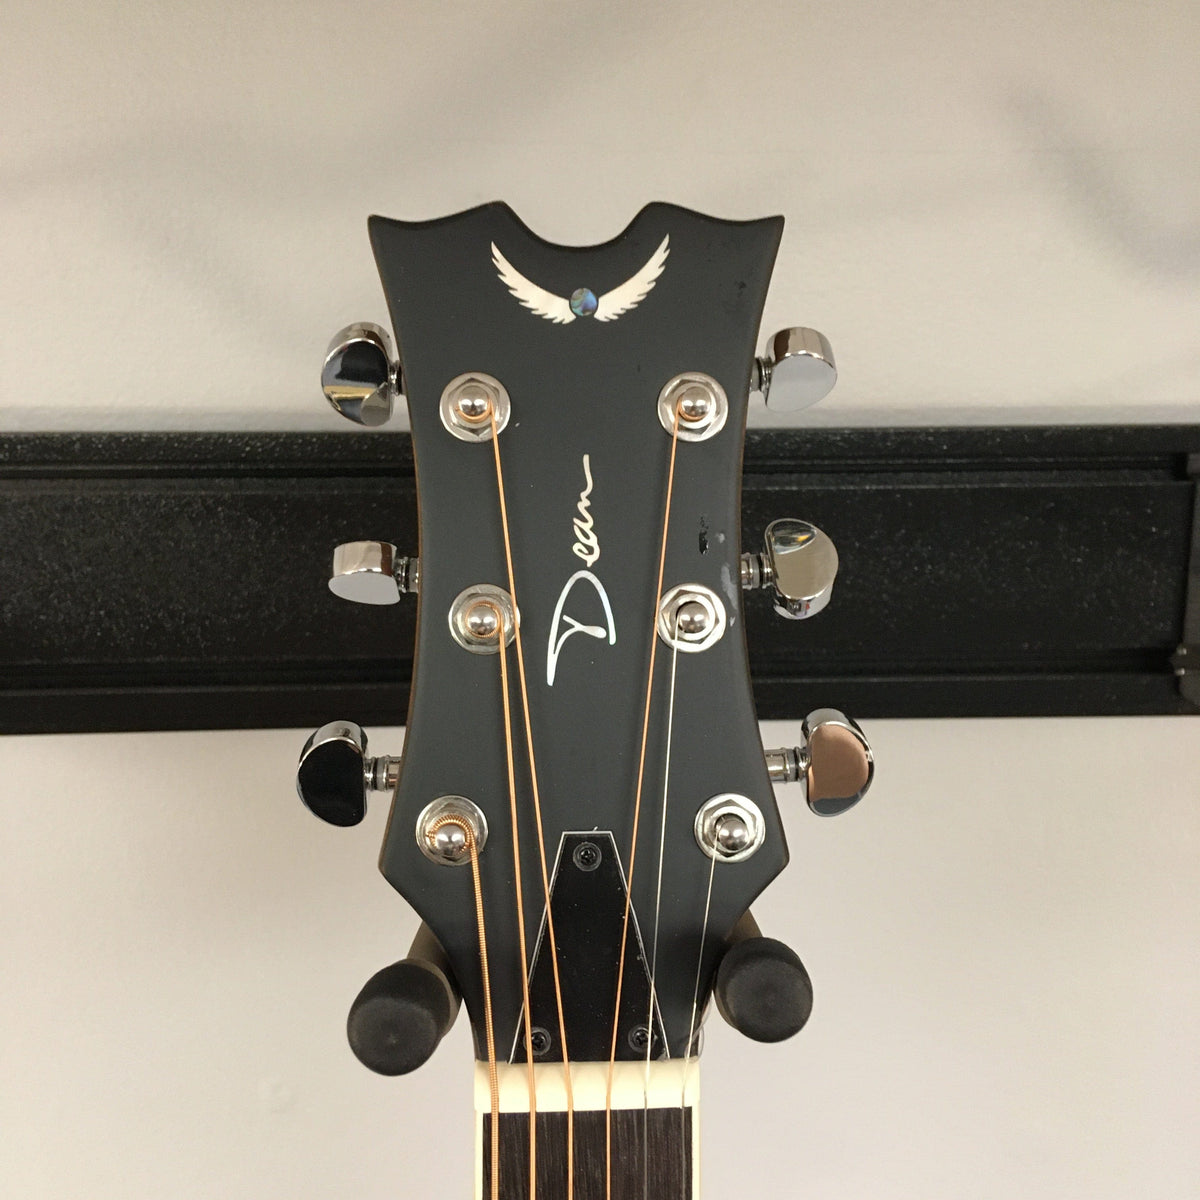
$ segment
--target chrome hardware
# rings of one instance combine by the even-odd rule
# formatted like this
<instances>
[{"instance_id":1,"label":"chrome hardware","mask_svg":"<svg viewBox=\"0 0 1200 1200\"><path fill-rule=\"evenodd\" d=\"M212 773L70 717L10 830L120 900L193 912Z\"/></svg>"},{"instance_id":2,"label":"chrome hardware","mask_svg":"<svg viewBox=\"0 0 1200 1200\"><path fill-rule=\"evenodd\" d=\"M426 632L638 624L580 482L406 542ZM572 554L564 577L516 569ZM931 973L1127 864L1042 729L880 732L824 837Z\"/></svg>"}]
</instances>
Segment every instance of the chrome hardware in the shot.
<instances>
[{"instance_id":1,"label":"chrome hardware","mask_svg":"<svg viewBox=\"0 0 1200 1200\"><path fill-rule=\"evenodd\" d=\"M390 543L373 541L359 541L341 544L334 550L329 588L336 596L356 603L386 605L397 603L402 593L416 593L419 585L419 558L399 556L396 547Z\"/></svg>"},{"instance_id":2,"label":"chrome hardware","mask_svg":"<svg viewBox=\"0 0 1200 1200\"><path fill-rule=\"evenodd\" d=\"M768 406L775 411L798 411L816 404L828 394L836 383L837 371L831 346L826 337L817 330L801 327L792 327L780 331L771 338L764 356L756 359L751 371L750 388L761 392Z\"/></svg>"},{"instance_id":3,"label":"chrome hardware","mask_svg":"<svg viewBox=\"0 0 1200 1200\"><path fill-rule=\"evenodd\" d=\"M668 645L684 653L696 653L707 649L723 637L727 623L726 610L720 598L711 589L695 583L676 586L665 593L660 603L657 627L659 637Z\"/></svg>"},{"instance_id":4,"label":"chrome hardware","mask_svg":"<svg viewBox=\"0 0 1200 1200\"><path fill-rule=\"evenodd\" d=\"M693 825L696 840L703 853L720 862L737 862L748 858L757 851L765 839L765 824L761 811L755 803L745 796L732 793L723 793L712 797L700 807Z\"/></svg>"},{"instance_id":5,"label":"chrome hardware","mask_svg":"<svg viewBox=\"0 0 1200 1200\"><path fill-rule=\"evenodd\" d=\"M692 442L705 440L720 432L727 420L729 408L727 395L721 384L711 376L697 372L688 372L672 377L661 390L657 405L658 417L665 431L671 434L675 428L675 411L679 408L678 440Z\"/></svg>"},{"instance_id":6,"label":"chrome hardware","mask_svg":"<svg viewBox=\"0 0 1200 1200\"><path fill-rule=\"evenodd\" d=\"M482 811L468 798L455 795L446 795L438 798L425 807L417 818L415 833L418 846L426 857L439 865L458 866L470 864L468 833L474 841L478 853L486 845L488 834L487 821Z\"/></svg>"},{"instance_id":7,"label":"chrome hardware","mask_svg":"<svg viewBox=\"0 0 1200 1200\"><path fill-rule=\"evenodd\" d=\"M466 650L476 654L496 654L499 650L497 611L500 615L506 646L514 640L515 631L514 609L508 592L491 584L477 584L463 590L452 603L448 616L450 631L455 641Z\"/></svg>"},{"instance_id":8,"label":"chrome hardware","mask_svg":"<svg viewBox=\"0 0 1200 1200\"><path fill-rule=\"evenodd\" d=\"M400 368L392 353L390 338L384 329L375 324L363 322L350 325L339 331L329 343L321 373L322 389L327 400L340 415L358 424L371 427L382 425L390 418L395 400L401 391Z\"/></svg>"},{"instance_id":9,"label":"chrome hardware","mask_svg":"<svg viewBox=\"0 0 1200 1200\"><path fill-rule=\"evenodd\" d=\"M870 745L858 724L837 709L814 710L805 719L802 726L804 745L766 750L764 755L772 782L801 782L805 784L806 800L812 812L824 816L837 815L849 809L865 795L873 782L874 760Z\"/></svg>"},{"instance_id":10,"label":"chrome hardware","mask_svg":"<svg viewBox=\"0 0 1200 1200\"><path fill-rule=\"evenodd\" d=\"M335 721L322 726L309 737L302 750L297 771L297 792L303 802L316 816L334 825L349 826L359 823L365 815L368 791L394 791L399 777L400 758L391 756L367 757L367 734L358 724L346 721Z\"/></svg>"},{"instance_id":11,"label":"chrome hardware","mask_svg":"<svg viewBox=\"0 0 1200 1200\"><path fill-rule=\"evenodd\" d=\"M463 441L474 442L490 440L492 435L492 424L490 413L494 409L497 432L504 431L511 413L511 402L506 389L495 377L481 372L468 372L457 376L447 384L442 394L439 411L443 425L455 437Z\"/></svg>"},{"instance_id":12,"label":"chrome hardware","mask_svg":"<svg viewBox=\"0 0 1200 1200\"><path fill-rule=\"evenodd\" d=\"M773 587L775 612L790 619L806 619L822 611L829 603L838 568L838 551L829 537L810 523L794 519L782 519L770 523L764 534L764 550L761 554L743 553L741 560L741 583L744 590Z\"/></svg>"}]
</instances>

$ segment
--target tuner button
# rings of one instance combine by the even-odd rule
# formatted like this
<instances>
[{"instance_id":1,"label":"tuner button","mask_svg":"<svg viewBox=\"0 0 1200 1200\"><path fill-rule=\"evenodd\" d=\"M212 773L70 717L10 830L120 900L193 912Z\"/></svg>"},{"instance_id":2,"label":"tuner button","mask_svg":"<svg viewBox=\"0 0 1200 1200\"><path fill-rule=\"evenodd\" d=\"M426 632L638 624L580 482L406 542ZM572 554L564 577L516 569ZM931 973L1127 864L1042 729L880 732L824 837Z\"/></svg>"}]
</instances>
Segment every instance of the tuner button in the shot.
<instances>
[{"instance_id":1,"label":"tuner button","mask_svg":"<svg viewBox=\"0 0 1200 1200\"><path fill-rule=\"evenodd\" d=\"M334 551L329 588L336 596L356 603L386 605L397 603L402 592L416 590L418 574L417 560L398 556L396 547L390 543L374 541L358 541L338 545Z\"/></svg>"},{"instance_id":2,"label":"tuner button","mask_svg":"<svg viewBox=\"0 0 1200 1200\"><path fill-rule=\"evenodd\" d=\"M380 326L370 323L355 323L339 331L329 344L321 373L322 386L326 399L340 415L363 426L380 426L390 418L394 401L399 392L399 367L392 354L389 335Z\"/></svg>"},{"instance_id":3,"label":"tuner button","mask_svg":"<svg viewBox=\"0 0 1200 1200\"><path fill-rule=\"evenodd\" d=\"M394 788L398 777L399 759L391 756L366 757L367 734L359 725L348 721L335 721L321 727L307 740L301 753L297 773L297 792L307 808L324 821L343 828L362 822L366 812L366 798L368 790L389 790Z\"/></svg>"},{"instance_id":4,"label":"tuner button","mask_svg":"<svg viewBox=\"0 0 1200 1200\"><path fill-rule=\"evenodd\" d=\"M297 791L304 804L318 817L331 824L344 827L358 824L365 817L367 782L365 752L368 739L365 731L354 722L334 721L316 730L306 743L301 753L297 774Z\"/></svg>"},{"instance_id":5,"label":"tuner button","mask_svg":"<svg viewBox=\"0 0 1200 1200\"><path fill-rule=\"evenodd\" d=\"M808 715L802 725L806 742L804 771L807 804L814 813L824 816L838 815L853 806L865 795L873 780L874 762L871 747L858 724L837 709L818 709Z\"/></svg>"},{"instance_id":6,"label":"tuner button","mask_svg":"<svg viewBox=\"0 0 1200 1200\"><path fill-rule=\"evenodd\" d=\"M838 568L837 550L830 538L819 529L807 522L794 519L783 519L772 522L764 532L764 556L768 579L774 589L775 609L780 615L792 619L806 619L819 613L829 603Z\"/></svg>"},{"instance_id":7,"label":"tuner button","mask_svg":"<svg viewBox=\"0 0 1200 1200\"><path fill-rule=\"evenodd\" d=\"M780 331L771 338L765 356L757 360L752 385L762 392L768 407L776 411L798 411L820 402L832 389L838 376L831 345L818 330L801 327L792 327Z\"/></svg>"}]
</instances>

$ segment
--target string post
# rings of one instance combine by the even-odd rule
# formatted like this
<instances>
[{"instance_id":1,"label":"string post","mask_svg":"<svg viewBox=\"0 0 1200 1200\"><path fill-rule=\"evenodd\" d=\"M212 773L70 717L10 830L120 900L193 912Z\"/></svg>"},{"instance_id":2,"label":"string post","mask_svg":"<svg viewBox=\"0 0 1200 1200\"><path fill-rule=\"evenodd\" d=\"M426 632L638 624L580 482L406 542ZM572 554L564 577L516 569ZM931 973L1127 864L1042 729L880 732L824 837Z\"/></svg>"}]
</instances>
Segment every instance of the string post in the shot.
<instances>
[{"instance_id":1,"label":"string post","mask_svg":"<svg viewBox=\"0 0 1200 1200\"><path fill-rule=\"evenodd\" d=\"M424 856L440 866L466 866L486 843L488 831L486 818L481 810L466 797L446 795L438 798L423 810L416 821L416 840Z\"/></svg>"},{"instance_id":2,"label":"string post","mask_svg":"<svg viewBox=\"0 0 1200 1200\"><path fill-rule=\"evenodd\" d=\"M444 426L454 437L467 442L478 442L490 440L506 427L512 409L508 392L498 379L488 373L472 371L455 376L443 390L439 407L439 414Z\"/></svg>"},{"instance_id":3,"label":"string post","mask_svg":"<svg viewBox=\"0 0 1200 1200\"><path fill-rule=\"evenodd\" d=\"M480 601L471 606L464 615L464 621L470 633L481 641L496 638L502 623L502 617L496 605L486 601Z\"/></svg>"},{"instance_id":4,"label":"string post","mask_svg":"<svg viewBox=\"0 0 1200 1200\"><path fill-rule=\"evenodd\" d=\"M702 372L685 372L673 377L661 389L657 404L657 411L660 424L673 439L688 442L702 441L714 436L724 428L729 414L729 404L726 391L717 379Z\"/></svg>"}]
</instances>

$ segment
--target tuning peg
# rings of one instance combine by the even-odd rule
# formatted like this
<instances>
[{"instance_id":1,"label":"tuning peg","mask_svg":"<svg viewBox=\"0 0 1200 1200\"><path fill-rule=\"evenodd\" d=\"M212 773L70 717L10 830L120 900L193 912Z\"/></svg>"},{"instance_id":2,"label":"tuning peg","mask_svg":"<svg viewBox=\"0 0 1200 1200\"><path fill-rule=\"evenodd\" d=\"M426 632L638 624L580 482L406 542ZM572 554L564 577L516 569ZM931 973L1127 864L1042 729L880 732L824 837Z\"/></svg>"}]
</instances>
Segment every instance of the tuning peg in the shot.
<instances>
[{"instance_id":1,"label":"tuning peg","mask_svg":"<svg viewBox=\"0 0 1200 1200\"><path fill-rule=\"evenodd\" d=\"M393 790L398 778L400 759L392 756L366 757L367 735L361 727L350 721L335 721L321 727L310 736L302 750L297 771L297 792L307 808L323 820L337 826L353 826L365 817L367 792Z\"/></svg>"},{"instance_id":2,"label":"tuning peg","mask_svg":"<svg viewBox=\"0 0 1200 1200\"><path fill-rule=\"evenodd\" d=\"M747 553L742 555L741 566L742 587L747 590L770 586L773 590L775 611L790 619L805 619L819 613L829 602L838 568L838 555L832 540L818 528L807 522L794 519L781 519L771 523L764 533L764 550L759 554Z\"/></svg>"},{"instance_id":3,"label":"tuning peg","mask_svg":"<svg viewBox=\"0 0 1200 1200\"><path fill-rule=\"evenodd\" d=\"M395 398L400 394L400 368L392 353L390 337L380 326L365 322L350 325L339 331L329 343L321 374L324 396L339 414L360 425L380 426L390 418Z\"/></svg>"},{"instance_id":4,"label":"tuning peg","mask_svg":"<svg viewBox=\"0 0 1200 1200\"><path fill-rule=\"evenodd\" d=\"M416 593L419 583L419 558L399 556L396 547L390 543L374 541L359 541L341 544L334 550L329 588L338 597L357 603L384 605L397 603L402 593Z\"/></svg>"},{"instance_id":5,"label":"tuning peg","mask_svg":"<svg viewBox=\"0 0 1200 1200\"><path fill-rule=\"evenodd\" d=\"M428 927L422 924L406 958L375 974L362 989L350 1009L346 1032L353 1052L364 1065L377 1073L393 1076L411 1072L428 1060L456 1018L461 1002L445 952Z\"/></svg>"},{"instance_id":6,"label":"tuning peg","mask_svg":"<svg viewBox=\"0 0 1200 1200\"><path fill-rule=\"evenodd\" d=\"M837 371L831 346L826 337L817 330L801 327L791 327L778 332L769 340L765 355L755 360L751 376L751 390L761 391L768 406L775 411L797 411L817 403L831 391L837 379Z\"/></svg>"},{"instance_id":7,"label":"tuning peg","mask_svg":"<svg viewBox=\"0 0 1200 1200\"><path fill-rule=\"evenodd\" d=\"M813 711L805 719L802 726L804 745L766 750L765 755L770 776L773 782L804 782L808 806L816 815L831 816L847 811L865 795L873 781L874 769L873 753L866 737L857 723L838 710L825 708Z\"/></svg>"}]
</instances>

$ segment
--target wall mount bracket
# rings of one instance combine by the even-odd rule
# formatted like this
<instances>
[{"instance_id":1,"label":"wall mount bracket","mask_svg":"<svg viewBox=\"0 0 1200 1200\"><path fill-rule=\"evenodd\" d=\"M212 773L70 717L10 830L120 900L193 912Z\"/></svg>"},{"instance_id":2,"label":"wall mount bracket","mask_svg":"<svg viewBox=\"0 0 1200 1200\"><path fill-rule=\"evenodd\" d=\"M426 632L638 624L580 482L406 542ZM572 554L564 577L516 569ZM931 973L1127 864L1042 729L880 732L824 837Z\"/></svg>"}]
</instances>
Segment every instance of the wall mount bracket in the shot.
<instances>
[{"instance_id":1,"label":"wall mount bracket","mask_svg":"<svg viewBox=\"0 0 1200 1200\"><path fill-rule=\"evenodd\" d=\"M764 719L801 717L818 703L834 703L861 718L900 717L1186 714L1200 710L1200 426L1124 426L756 430L748 434L743 483L743 545L755 546L771 519L792 515L813 522L833 537L842 560L835 598L828 609L807 623L779 620L765 592L746 595L746 629L759 714ZM406 555L418 552L412 449L407 434L33 434L0 436L0 733L316 726L334 711L370 726L403 724L412 664L414 606L356 609L353 623L325 583L332 547L361 537L387 537Z\"/></svg>"}]
</instances>

